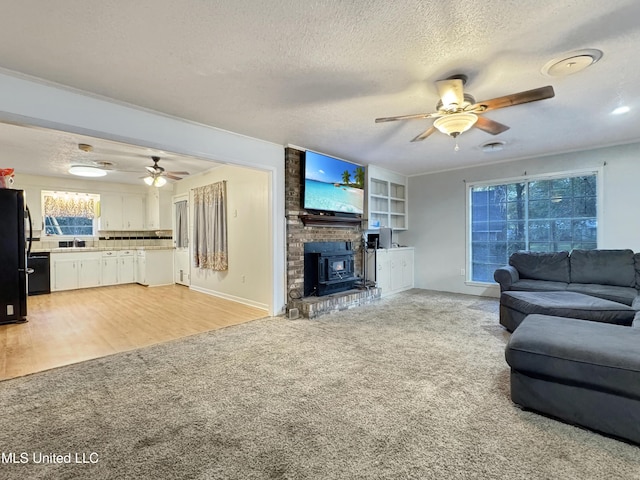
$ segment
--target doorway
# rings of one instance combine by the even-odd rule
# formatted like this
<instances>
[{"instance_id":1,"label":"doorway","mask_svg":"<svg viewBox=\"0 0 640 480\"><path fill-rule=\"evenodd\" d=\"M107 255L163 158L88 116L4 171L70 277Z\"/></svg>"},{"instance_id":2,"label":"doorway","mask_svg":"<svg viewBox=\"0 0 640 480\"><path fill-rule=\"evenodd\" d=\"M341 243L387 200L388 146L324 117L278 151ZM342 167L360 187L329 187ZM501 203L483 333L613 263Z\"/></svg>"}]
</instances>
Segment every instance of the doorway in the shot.
<instances>
[{"instance_id":1,"label":"doorway","mask_svg":"<svg viewBox=\"0 0 640 480\"><path fill-rule=\"evenodd\" d=\"M173 196L173 226L175 250L174 259L174 279L175 283L186 286L190 286L190 279L189 230L189 200L188 195Z\"/></svg>"}]
</instances>

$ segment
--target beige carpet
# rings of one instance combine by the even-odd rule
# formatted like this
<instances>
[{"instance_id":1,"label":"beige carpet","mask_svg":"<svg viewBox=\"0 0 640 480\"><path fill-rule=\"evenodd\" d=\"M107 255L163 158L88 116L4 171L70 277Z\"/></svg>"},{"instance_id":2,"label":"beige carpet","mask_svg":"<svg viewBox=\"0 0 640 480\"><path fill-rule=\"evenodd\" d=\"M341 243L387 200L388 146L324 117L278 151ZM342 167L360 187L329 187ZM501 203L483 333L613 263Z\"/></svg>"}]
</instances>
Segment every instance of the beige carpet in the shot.
<instances>
[{"instance_id":1,"label":"beige carpet","mask_svg":"<svg viewBox=\"0 0 640 480\"><path fill-rule=\"evenodd\" d=\"M640 479L640 448L516 408L509 399L508 368L503 357L508 334L498 325L497 300L415 290L367 306L323 317L319 320L266 319L0 383L0 444L3 452L0 479L48 478L328 479ZM94 463L33 463L51 453L98 461ZM27 463L8 464L11 451L18 462L24 452Z\"/></svg>"}]
</instances>

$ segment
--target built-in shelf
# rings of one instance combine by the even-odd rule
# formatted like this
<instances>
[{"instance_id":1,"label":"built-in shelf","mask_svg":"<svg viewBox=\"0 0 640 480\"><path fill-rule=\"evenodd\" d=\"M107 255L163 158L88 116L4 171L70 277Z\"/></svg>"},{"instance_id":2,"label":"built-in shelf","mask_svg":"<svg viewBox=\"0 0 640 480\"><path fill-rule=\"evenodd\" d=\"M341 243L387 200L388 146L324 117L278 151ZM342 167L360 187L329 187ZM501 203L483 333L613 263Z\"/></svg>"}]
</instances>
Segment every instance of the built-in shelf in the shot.
<instances>
[{"instance_id":1,"label":"built-in shelf","mask_svg":"<svg viewBox=\"0 0 640 480\"><path fill-rule=\"evenodd\" d=\"M299 215L299 217L305 226L348 227L360 227L364 219L355 217L345 217L329 215L311 214L305 214L303 215Z\"/></svg>"},{"instance_id":2,"label":"built-in shelf","mask_svg":"<svg viewBox=\"0 0 640 480\"><path fill-rule=\"evenodd\" d=\"M407 213L407 182L406 177L374 166L369 166L367 170L368 192L366 213L368 217L368 229L378 229L382 227L389 227L395 230L405 230L408 228Z\"/></svg>"}]
</instances>

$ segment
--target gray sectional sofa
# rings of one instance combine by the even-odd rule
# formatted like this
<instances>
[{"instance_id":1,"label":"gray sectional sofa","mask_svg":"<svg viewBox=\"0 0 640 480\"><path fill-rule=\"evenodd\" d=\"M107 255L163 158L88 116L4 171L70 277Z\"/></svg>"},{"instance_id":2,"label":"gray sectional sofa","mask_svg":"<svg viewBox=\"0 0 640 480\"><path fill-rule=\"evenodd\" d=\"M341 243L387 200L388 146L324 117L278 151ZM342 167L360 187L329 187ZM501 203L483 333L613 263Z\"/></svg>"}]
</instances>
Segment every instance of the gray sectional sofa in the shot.
<instances>
[{"instance_id":1,"label":"gray sectional sofa","mask_svg":"<svg viewBox=\"0 0 640 480\"><path fill-rule=\"evenodd\" d=\"M570 252L547 253L517 252L510 257L509 265L496 270L494 277L501 287L500 323L513 332L506 348L505 357L511 369L511 399L519 406L629 441L640 444L640 255L630 250L574 250Z\"/></svg>"},{"instance_id":2,"label":"gray sectional sofa","mask_svg":"<svg viewBox=\"0 0 640 480\"><path fill-rule=\"evenodd\" d=\"M574 250L550 253L526 252L517 252L511 255L508 265L497 269L494 274L494 279L500 284L501 292L512 290L521 291L571 291L605 299L631 306L634 301L639 302L640 288L640 253L635 253L631 250Z\"/></svg>"}]
</instances>

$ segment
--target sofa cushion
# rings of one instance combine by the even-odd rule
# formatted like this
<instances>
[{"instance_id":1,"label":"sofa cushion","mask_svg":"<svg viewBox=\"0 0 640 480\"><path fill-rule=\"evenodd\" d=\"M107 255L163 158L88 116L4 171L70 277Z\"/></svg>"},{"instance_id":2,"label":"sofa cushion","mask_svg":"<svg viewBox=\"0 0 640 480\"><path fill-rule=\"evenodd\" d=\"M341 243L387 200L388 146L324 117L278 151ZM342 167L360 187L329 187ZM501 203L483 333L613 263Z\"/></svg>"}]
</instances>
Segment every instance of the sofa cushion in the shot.
<instances>
[{"instance_id":1,"label":"sofa cushion","mask_svg":"<svg viewBox=\"0 0 640 480\"><path fill-rule=\"evenodd\" d=\"M590 386L595 389L609 391L640 399L640 329L544 315L529 315L520 325L510 338L506 351L506 359L511 368L537 377L557 379L563 383Z\"/></svg>"},{"instance_id":2,"label":"sofa cushion","mask_svg":"<svg viewBox=\"0 0 640 480\"><path fill-rule=\"evenodd\" d=\"M569 253L565 251L559 252L537 252L522 251L513 253L510 257L509 264L518 270L521 279L528 279L543 280L570 283L570 270Z\"/></svg>"},{"instance_id":3,"label":"sofa cushion","mask_svg":"<svg viewBox=\"0 0 640 480\"><path fill-rule=\"evenodd\" d=\"M609 300L631 306L634 300L638 295L638 291L634 288L608 285L592 284L570 283L566 290L580 293Z\"/></svg>"},{"instance_id":4,"label":"sofa cushion","mask_svg":"<svg viewBox=\"0 0 640 480\"><path fill-rule=\"evenodd\" d=\"M635 287L636 281L636 274L633 250L581 250L577 249L572 251L570 257L571 279L570 283L613 285L627 287Z\"/></svg>"},{"instance_id":5,"label":"sofa cushion","mask_svg":"<svg viewBox=\"0 0 640 480\"><path fill-rule=\"evenodd\" d=\"M525 279L521 279L511 285L510 290L523 291L563 291L567 290L569 284L562 282L549 281L541 280Z\"/></svg>"},{"instance_id":6,"label":"sofa cushion","mask_svg":"<svg viewBox=\"0 0 640 480\"><path fill-rule=\"evenodd\" d=\"M636 273L636 279L635 277L636 283L636 288L640 290L640 253L636 253L634 256L635 269Z\"/></svg>"},{"instance_id":7,"label":"sofa cushion","mask_svg":"<svg viewBox=\"0 0 640 480\"><path fill-rule=\"evenodd\" d=\"M630 326L634 319L636 311L629 306L619 303L595 297L574 292L563 291L559 292L539 292L516 291L511 290L501 294L500 301L501 308L505 307L524 314L540 314L588 320Z\"/></svg>"}]
</instances>

